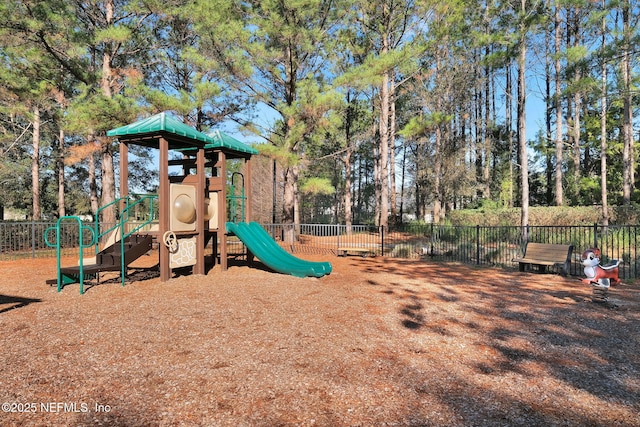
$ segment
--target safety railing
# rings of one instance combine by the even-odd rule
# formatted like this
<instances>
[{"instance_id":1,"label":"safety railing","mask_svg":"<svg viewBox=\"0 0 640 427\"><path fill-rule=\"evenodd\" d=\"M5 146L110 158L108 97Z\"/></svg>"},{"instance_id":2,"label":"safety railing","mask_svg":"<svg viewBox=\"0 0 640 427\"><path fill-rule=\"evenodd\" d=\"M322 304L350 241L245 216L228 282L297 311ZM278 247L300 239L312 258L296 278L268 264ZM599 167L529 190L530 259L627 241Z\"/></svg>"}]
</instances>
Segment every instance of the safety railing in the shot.
<instances>
[{"instance_id":1,"label":"safety railing","mask_svg":"<svg viewBox=\"0 0 640 427\"><path fill-rule=\"evenodd\" d=\"M47 246L52 247L56 249L57 270L57 291L60 293L63 283L61 260L62 256L61 245L61 223L71 221L77 223L79 232L78 236L79 260L79 275L80 293L84 294L84 249L92 246L96 244L97 240L94 233L93 228L84 224L78 216L63 216L57 221L55 226L48 227L44 233L44 240ZM85 233L90 237L88 242L86 242ZM50 240L52 233L55 237L55 241Z\"/></svg>"},{"instance_id":2,"label":"safety railing","mask_svg":"<svg viewBox=\"0 0 640 427\"><path fill-rule=\"evenodd\" d=\"M77 216L64 216L58 219L55 225L47 228L42 235L47 246L55 249L57 262L57 286L59 292L66 279L63 274L61 263L63 245L62 240L63 234L61 224L69 221L77 223L78 236L77 245L72 245L78 249L78 264L77 279L80 285L80 294L84 293L85 266L84 259L85 248L93 247L96 255L100 252L100 240L107 235L113 236L109 243L114 245L119 241L121 257L121 276L123 287L125 283L126 266L125 261L125 239L131 235L154 221L156 216L154 206L157 195L144 195L135 200L128 197L117 199L99 209L95 215L95 222L91 225L86 224ZM121 207L119 219L114 225L108 225L101 230L100 216L107 209ZM131 212L147 201L149 206L145 221L140 222L132 227L127 225L132 216ZM90 242L85 242L85 233L90 233ZM53 234L54 240L50 239Z\"/></svg>"},{"instance_id":3,"label":"safety railing","mask_svg":"<svg viewBox=\"0 0 640 427\"><path fill-rule=\"evenodd\" d=\"M126 197L118 198L111 202L99 208L94 216L94 231L98 241L103 241L104 238L114 232L119 232L120 241L156 221L157 221L157 202L158 196L155 194L146 194L142 195L132 195L133 197ZM105 224L100 221L103 212L108 209L119 209L122 204L123 206L119 213L119 218L115 223ZM99 246L96 244L96 253L99 252Z\"/></svg>"},{"instance_id":4,"label":"safety railing","mask_svg":"<svg viewBox=\"0 0 640 427\"><path fill-rule=\"evenodd\" d=\"M154 194L147 194L143 195L134 195L136 198L127 197L119 198L97 210L94 221L96 238L95 253L98 254L100 250L98 242L111 233L118 233L118 239L120 247L121 259L121 276L122 286L125 285L126 268L124 255L125 251L125 239L145 227L156 221L157 215L156 209L158 196ZM100 216L104 210L114 207L122 207L119 214L119 219L114 225L106 226L101 232L101 227ZM143 221L138 221L139 206L144 206L143 213ZM136 220L135 223L131 223L132 218Z\"/></svg>"},{"instance_id":5,"label":"safety railing","mask_svg":"<svg viewBox=\"0 0 640 427\"><path fill-rule=\"evenodd\" d=\"M227 215L228 221L233 222L243 222L245 219L245 209L246 199L244 181L244 175L238 172L234 172L231 177L231 183L229 187L229 191L227 197L228 210ZM239 188L237 185L236 181L237 176L241 180Z\"/></svg>"}]
</instances>

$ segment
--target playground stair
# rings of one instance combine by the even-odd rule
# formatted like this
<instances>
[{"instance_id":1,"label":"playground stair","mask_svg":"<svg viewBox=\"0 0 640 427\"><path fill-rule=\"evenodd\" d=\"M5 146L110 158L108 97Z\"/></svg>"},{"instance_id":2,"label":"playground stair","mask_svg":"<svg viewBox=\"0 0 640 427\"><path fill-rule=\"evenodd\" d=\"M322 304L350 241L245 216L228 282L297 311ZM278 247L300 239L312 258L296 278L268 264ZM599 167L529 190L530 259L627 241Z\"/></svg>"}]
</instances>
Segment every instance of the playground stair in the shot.
<instances>
[{"instance_id":1,"label":"playground stair","mask_svg":"<svg viewBox=\"0 0 640 427\"><path fill-rule=\"evenodd\" d=\"M96 275L97 273L105 271L117 271L121 270L123 264L128 265L152 249L153 237L147 234L132 234L124 239L124 242L118 241L100 251L95 258L95 263L68 267L61 267L60 271L63 277L64 284L75 283L81 281L80 276ZM124 247L124 264L123 262L122 247Z\"/></svg>"}]
</instances>

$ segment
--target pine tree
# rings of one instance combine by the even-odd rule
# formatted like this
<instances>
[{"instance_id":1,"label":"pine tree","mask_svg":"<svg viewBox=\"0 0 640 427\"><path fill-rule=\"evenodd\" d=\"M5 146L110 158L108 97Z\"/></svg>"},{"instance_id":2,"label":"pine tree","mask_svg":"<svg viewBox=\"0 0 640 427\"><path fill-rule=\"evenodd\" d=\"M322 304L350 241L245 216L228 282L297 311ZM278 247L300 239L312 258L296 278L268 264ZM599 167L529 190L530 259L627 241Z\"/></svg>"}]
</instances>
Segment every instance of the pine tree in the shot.
<instances>
[{"instance_id":1,"label":"pine tree","mask_svg":"<svg viewBox=\"0 0 640 427\"><path fill-rule=\"evenodd\" d=\"M225 82L230 88L243 94L249 105L259 104L271 109L276 115L274 127L258 132L270 143L263 151L279 161L284 173L284 193L283 222L294 224L299 213L296 207L298 200L298 180L306 143L315 137L327 113L337 99L324 81L328 70L324 62L337 27L341 4L334 1L320 0L268 1L252 3L223 0L193 2L189 10L201 39L200 54L216 62L225 75ZM288 228L285 239L292 241L294 237L294 228ZM260 130L256 123L248 123L248 128Z\"/></svg>"}]
</instances>

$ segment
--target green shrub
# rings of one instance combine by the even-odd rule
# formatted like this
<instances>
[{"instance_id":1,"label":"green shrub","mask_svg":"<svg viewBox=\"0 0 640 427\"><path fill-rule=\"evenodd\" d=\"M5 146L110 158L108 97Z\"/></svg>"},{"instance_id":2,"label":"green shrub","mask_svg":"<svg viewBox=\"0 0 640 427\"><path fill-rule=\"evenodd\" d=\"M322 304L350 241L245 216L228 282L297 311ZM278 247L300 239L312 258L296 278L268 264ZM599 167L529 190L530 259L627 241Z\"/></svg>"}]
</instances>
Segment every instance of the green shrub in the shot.
<instances>
[{"instance_id":1,"label":"green shrub","mask_svg":"<svg viewBox=\"0 0 640 427\"><path fill-rule=\"evenodd\" d=\"M597 206L567 207L530 207L529 212L529 226L563 226L590 225L596 223L601 223L602 217L601 207ZM490 208L486 206L482 208L450 211L447 215L447 220L451 225L466 226L476 225L487 226L512 226L520 224L521 208ZM640 220L640 207L636 205L610 207L610 225L616 225L637 224Z\"/></svg>"},{"instance_id":2,"label":"green shrub","mask_svg":"<svg viewBox=\"0 0 640 427\"><path fill-rule=\"evenodd\" d=\"M404 244L397 244L393 249L391 256L397 258L413 258L417 257L416 248L410 245Z\"/></svg>"}]
</instances>

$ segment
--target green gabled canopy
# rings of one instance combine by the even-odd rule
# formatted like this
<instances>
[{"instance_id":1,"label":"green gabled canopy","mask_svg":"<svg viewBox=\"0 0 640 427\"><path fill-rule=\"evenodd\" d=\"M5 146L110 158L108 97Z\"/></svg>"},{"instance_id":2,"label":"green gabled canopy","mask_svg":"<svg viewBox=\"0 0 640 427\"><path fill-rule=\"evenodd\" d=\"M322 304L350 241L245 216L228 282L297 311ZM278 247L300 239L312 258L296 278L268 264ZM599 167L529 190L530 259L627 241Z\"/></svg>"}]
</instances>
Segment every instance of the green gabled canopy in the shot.
<instances>
[{"instance_id":1,"label":"green gabled canopy","mask_svg":"<svg viewBox=\"0 0 640 427\"><path fill-rule=\"evenodd\" d=\"M224 133L218 130L216 130L206 135L215 141L213 144L206 144L204 149L213 148L223 148L234 151L250 154L258 154L257 150Z\"/></svg>"},{"instance_id":2,"label":"green gabled canopy","mask_svg":"<svg viewBox=\"0 0 640 427\"><path fill-rule=\"evenodd\" d=\"M137 122L108 131L106 136L116 137L121 141L131 141L143 145L157 147L157 139L160 135L168 140L170 149L187 149L200 147L204 145L205 149L214 149L218 148L244 154L258 154L257 150L219 131L215 131L211 136L205 134L181 122L165 112L162 112Z\"/></svg>"},{"instance_id":3,"label":"green gabled canopy","mask_svg":"<svg viewBox=\"0 0 640 427\"><path fill-rule=\"evenodd\" d=\"M141 120L115 129L107 131L107 136L113 137L117 137L121 140L142 139L146 137L164 136L172 142L176 140L180 142L179 146L184 147L192 146L197 147L210 142L210 140L207 136L191 127L174 118L165 112L163 112Z\"/></svg>"}]
</instances>

